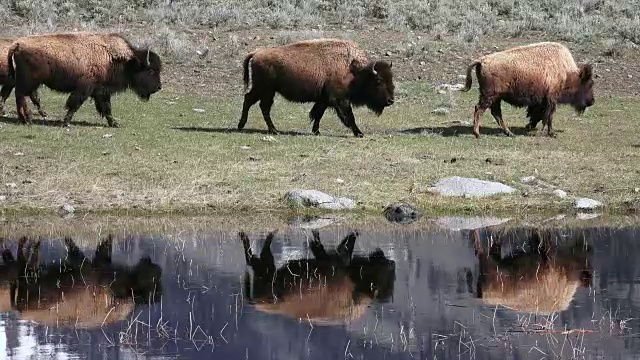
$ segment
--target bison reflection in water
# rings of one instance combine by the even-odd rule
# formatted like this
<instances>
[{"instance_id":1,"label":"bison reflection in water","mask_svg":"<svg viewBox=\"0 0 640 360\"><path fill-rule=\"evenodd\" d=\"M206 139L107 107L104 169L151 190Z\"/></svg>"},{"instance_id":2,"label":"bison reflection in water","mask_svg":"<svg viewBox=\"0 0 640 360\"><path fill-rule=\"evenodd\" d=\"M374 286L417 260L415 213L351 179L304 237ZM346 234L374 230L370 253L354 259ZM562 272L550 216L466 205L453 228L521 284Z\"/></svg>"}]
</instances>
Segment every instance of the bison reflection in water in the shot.
<instances>
[{"instance_id":1,"label":"bison reflection in water","mask_svg":"<svg viewBox=\"0 0 640 360\"><path fill-rule=\"evenodd\" d=\"M16 260L8 249L2 253L5 269L4 276L9 276L9 287L5 283L0 290L0 311L17 310L23 319L53 326L72 326L82 328L98 327L103 324L124 320L133 309L135 304L154 302L161 294L160 280L162 270L147 257L142 259L133 267L112 264L111 259L112 236L109 237L96 248L94 260L87 259L70 237L65 239L68 255L58 263L47 265L38 265L40 241L32 242L25 238L20 239Z\"/></svg>"},{"instance_id":2,"label":"bison reflection in water","mask_svg":"<svg viewBox=\"0 0 640 360\"><path fill-rule=\"evenodd\" d=\"M570 246L563 244L552 247L552 243L560 242L559 236L551 231L538 232L534 230L529 237L527 251L514 252L503 258L501 252L502 244L499 240L490 245L489 254L485 254L477 229L472 232L476 253L479 260L480 273L477 284L476 295L485 304L495 306L499 305L519 311L544 315L567 310L577 289L581 286L590 287L592 278L591 257L592 253L590 245L576 243Z\"/></svg>"},{"instance_id":3,"label":"bison reflection in water","mask_svg":"<svg viewBox=\"0 0 640 360\"><path fill-rule=\"evenodd\" d=\"M277 270L270 247L275 234L269 233L263 246L259 258L252 254L248 237L243 233L239 234L244 246L246 262L253 269L254 277L252 284L247 271L245 278L245 294L258 310L268 313L283 315L294 318L307 319L315 323L326 323L347 322L361 317L369 304L375 300L385 302L391 297L395 279L395 262L387 258L380 248L365 256L353 256L354 245L358 234L353 232L346 236L335 250L326 251L320 241L318 232L313 230L313 240L309 243L314 259L301 259L289 261Z\"/></svg>"}]
</instances>

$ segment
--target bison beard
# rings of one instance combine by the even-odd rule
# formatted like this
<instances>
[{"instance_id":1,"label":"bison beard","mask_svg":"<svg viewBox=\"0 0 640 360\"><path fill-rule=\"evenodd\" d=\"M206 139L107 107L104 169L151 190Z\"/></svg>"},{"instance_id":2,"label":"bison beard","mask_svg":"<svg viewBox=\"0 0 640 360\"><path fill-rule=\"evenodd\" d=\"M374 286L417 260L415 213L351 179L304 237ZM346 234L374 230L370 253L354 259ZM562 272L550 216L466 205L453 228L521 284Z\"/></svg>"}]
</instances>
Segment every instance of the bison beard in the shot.
<instances>
[{"instance_id":1,"label":"bison beard","mask_svg":"<svg viewBox=\"0 0 640 360\"><path fill-rule=\"evenodd\" d=\"M333 108L341 122L350 129L356 137L364 136L356 124L352 106L365 106L380 116L386 106L392 105L394 88L390 64L382 61L374 62L367 60L362 50L353 42L329 39L321 39L300 42L284 46L256 50L246 56L243 65L243 80L247 88L251 82L251 89L245 94L241 117L237 129L242 130L247 123L249 109L258 102L269 133L277 133L270 114L276 92L289 101L302 103L313 102L313 106L309 113L309 118L313 124L312 132L319 136L319 123L328 108Z\"/></svg>"},{"instance_id":2,"label":"bison beard","mask_svg":"<svg viewBox=\"0 0 640 360\"><path fill-rule=\"evenodd\" d=\"M111 95L130 89L144 101L148 101L150 96L161 89L160 73L162 66L160 58L154 51L134 48L126 39L116 34L70 33L72 34L39 35L21 38L15 41L8 53L9 71L16 80L16 103L19 118L28 124L32 122L23 96L33 93L42 83L56 92L71 93L65 104L67 112L64 118L64 125L68 127L75 113L90 96L94 100L96 111L107 120L109 126L115 127L119 126L112 115Z\"/></svg>"}]
</instances>

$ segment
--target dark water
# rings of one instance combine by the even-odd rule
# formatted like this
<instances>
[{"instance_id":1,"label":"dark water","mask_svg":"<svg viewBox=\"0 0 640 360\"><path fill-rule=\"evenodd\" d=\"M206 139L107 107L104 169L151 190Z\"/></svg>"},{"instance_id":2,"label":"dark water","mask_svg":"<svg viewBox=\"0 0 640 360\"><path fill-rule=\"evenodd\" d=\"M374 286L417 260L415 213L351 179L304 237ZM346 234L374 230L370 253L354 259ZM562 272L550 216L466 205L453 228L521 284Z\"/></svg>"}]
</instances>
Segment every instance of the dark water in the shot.
<instances>
[{"instance_id":1,"label":"dark water","mask_svg":"<svg viewBox=\"0 0 640 360\"><path fill-rule=\"evenodd\" d=\"M640 263L640 243L633 228L538 229L531 227L509 230L498 227L476 230L408 230L397 226L372 230L335 226L314 232L297 228L282 229L271 236L271 252L262 250L269 233L247 233L245 240L255 258L248 257L254 268L247 267L242 238L238 233L184 231L158 236L95 233L88 239L42 237L37 255L33 238L23 242L22 258L18 252L20 239L6 238L0 292L0 352L4 358L110 358L330 359L563 358L640 358Z\"/></svg>"}]
</instances>

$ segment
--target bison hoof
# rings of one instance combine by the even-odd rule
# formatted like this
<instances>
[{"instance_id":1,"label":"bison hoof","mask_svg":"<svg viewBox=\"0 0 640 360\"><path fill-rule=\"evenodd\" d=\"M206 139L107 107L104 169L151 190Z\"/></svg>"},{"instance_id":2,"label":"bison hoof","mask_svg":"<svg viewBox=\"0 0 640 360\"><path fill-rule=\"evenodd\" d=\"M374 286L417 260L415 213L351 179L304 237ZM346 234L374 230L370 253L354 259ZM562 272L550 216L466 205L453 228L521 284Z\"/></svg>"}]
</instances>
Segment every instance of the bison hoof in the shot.
<instances>
[{"instance_id":1,"label":"bison hoof","mask_svg":"<svg viewBox=\"0 0 640 360\"><path fill-rule=\"evenodd\" d=\"M318 131L313 131L312 134L316 136L320 136L320 132Z\"/></svg>"},{"instance_id":2,"label":"bison hoof","mask_svg":"<svg viewBox=\"0 0 640 360\"><path fill-rule=\"evenodd\" d=\"M364 134L360 132L358 133L354 133L354 137L359 138L364 138Z\"/></svg>"},{"instance_id":3,"label":"bison hoof","mask_svg":"<svg viewBox=\"0 0 640 360\"><path fill-rule=\"evenodd\" d=\"M279 135L279 131L275 129L269 129L268 132L269 134L274 135Z\"/></svg>"}]
</instances>

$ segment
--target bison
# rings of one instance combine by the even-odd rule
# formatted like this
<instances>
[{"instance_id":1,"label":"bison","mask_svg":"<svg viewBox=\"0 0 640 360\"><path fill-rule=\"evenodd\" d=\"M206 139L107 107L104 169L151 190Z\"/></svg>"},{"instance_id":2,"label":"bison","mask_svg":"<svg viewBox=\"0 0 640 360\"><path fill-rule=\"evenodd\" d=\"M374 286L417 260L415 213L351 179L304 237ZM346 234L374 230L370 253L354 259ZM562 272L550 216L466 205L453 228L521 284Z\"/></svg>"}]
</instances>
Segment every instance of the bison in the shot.
<instances>
[{"instance_id":1,"label":"bison","mask_svg":"<svg viewBox=\"0 0 640 360\"><path fill-rule=\"evenodd\" d=\"M4 108L6 101L15 87L15 82L13 78L9 76L9 66L7 60L9 49L13 42L13 40L5 39L0 39L0 84L2 87L0 91L1 100L0 105L0 116L5 115ZM47 116L46 112L42 109L38 92L37 89L29 96L32 102L36 107L41 117L46 118Z\"/></svg>"},{"instance_id":2,"label":"bison","mask_svg":"<svg viewBox=\"0 0 640 360\"><path fill-rule=\"evenodd\" d=\"M154 51L135 47L127 40L120 35L113 33L99 33L80 32L30 36L17 39L10 48L7 56L9 65L9 75L15 78L15 91L18 117L25 122L31 123L24 96L30 94L43 84L55 91L70 94L65 106L67 110L63 124L68 127L74 114L90 96L94 101L97 112L107 120L109 126L114 127L120 126L112 116L111 95L131 89L144 101L148 101L151 96L161 89L160 73L162 68L161 58Z\"/></svg>"},{"instance_id":3,"label":"bison","mask_svg":"<svg viewBox=\"0 0 640 360\"><path fill-rule=\"evenodd\" d=\"M499 240L490 245L489 254L485 254L481 244L478 230L473 230L473 237L475 250L479 260L480 272L477 280L476 295L483 303L493 306L501 305L519 311L545 315L566 310L569 306L577 289L581 286L590 288L592 279L591 257L592 253L591 247L585 244L561 245L554 249L551 245L557 241L557 235L550 231L533 231L529 237L527 251L515 252L503 258L501 254L502 244Z\"/></svg>"},{"instance_id":4,"label":"bison","mask_svg":"<svg viewBox=\"0 0 640 360\"><path fill-rule=\"evenodd\" d=\"M313 106L309 113L309 118L313 122L312 133L319 136L319 124L327 108L334 108L341 122L350 129L357 138L364 136L356 124L352 106L366 106L379 116L385 108L394 103L394 87L392 70L392 64L384 61L369 61L364 51L355 43L351 41L332 39L317 39L298 42L283 46L256 49L245 57L243 65L243 77L245 92L241 117L238 126L239 131L243 129L247 121L249 109L258 101L269 132L274 134L278 132L271 119L270 113L276 92L291 102L305 103L314 102Z\"/></svg>"},{"instance_id":5,"label":"bison","mask_svg":"<svg viewBox=\"0 0 640 360\"><path fill-rule=\"evenodd\" d=\"M21 318L53 326L72 326L80 328L94 328L106 323L124 320L137 304L152 302L163 292L160 281L162 270L148 258L143 258L132 268L111 264L112 237L108 236L97 248L93 260L88 260L75 244L71 238L64 239L69 254L60 264L38 265L39 241L34 242L24 238L20 239L16 260L8 249L2 253L5 270L1 276L10 282L0 287L1 304L4 311L11 309L18 311Z\"/></svg>"},{"instance_id":6,"label":"bison","mask_svg":"<svg viewBox=\"0 0 640 360\"><path fill-rule=\"evenodd\" d=\"M377 249L367 256L352 256L357 233L353 232L346 236L334 251L326 251L320 241L318 232L313 230L313 240L309 243L314 259L301 259L289 261L277 270L270 247L274 236L273 232L267 235L259 258L252 254L248 238L244 233L240 233L245 253L246 262L254 271L254 278L251 284L248 271L245 277L245 294L249 301L255 304L256 309L266 313L282 315L298 319L302 318L315 323L322 324L350 321L361 317L370 303L375 300L385 302L392 295L395 278L395 262L387 258L381 250Z\"/></svg>"},{"instance_id":7,"label":"bison","mask_svg":"<svg viewBox=\"0 0 640 360\"><path fill-rule=\"evenodd\" d=\"M558 104L570 104L579 115L594 104L593 85L593 72L591 64L576 64L569 50L562 44L550 42L543 42L519 47L483 56L475 60L467 67L466 84L462 91L470 90L472 83L472 72L475 67L479 88L479 101L475 107L473 132L476 138L479 138L480 119L486 109L490 108L494 118L507 136L514 135L505 124L501 111L501 100L517 107L527 107L527 116L531 119L526 130L533 130L539 121L543 122L542 132L546 124L548 135L553 137L552 118Z\"/></svg>"}]
</instances>

